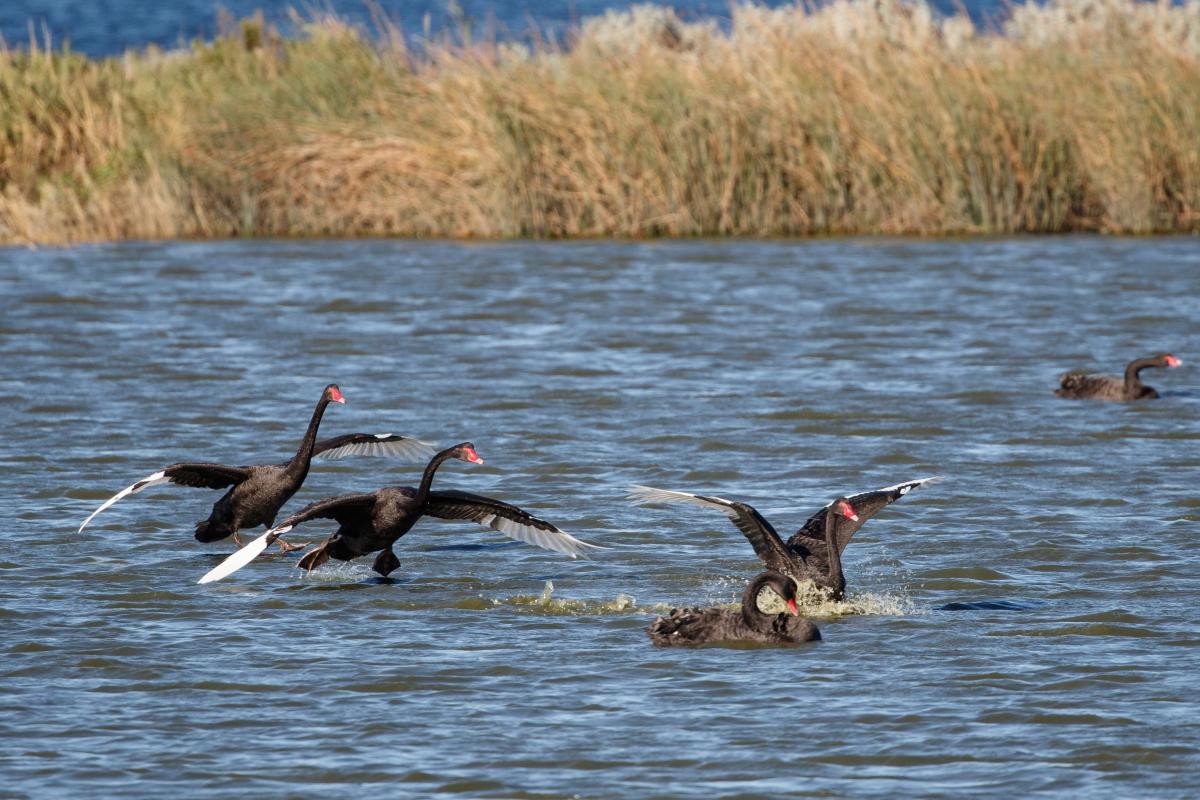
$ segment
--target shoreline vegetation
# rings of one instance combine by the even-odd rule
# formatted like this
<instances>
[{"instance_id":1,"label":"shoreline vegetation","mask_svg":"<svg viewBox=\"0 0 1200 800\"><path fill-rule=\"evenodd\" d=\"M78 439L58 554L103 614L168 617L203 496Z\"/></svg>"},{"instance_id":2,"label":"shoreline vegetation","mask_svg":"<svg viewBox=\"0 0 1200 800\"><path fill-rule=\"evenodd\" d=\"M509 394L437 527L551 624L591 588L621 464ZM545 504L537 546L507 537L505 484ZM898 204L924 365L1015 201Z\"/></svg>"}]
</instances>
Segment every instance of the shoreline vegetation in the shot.
<instances>
[{"instance_id":1,"label":"shoreline vegetation","mask_svg":"<svg viewBox=\"0 0 1200 800\"><path fill-rule=\"evenodd\" d=\"M891 235L933 236L1094 231L1119 234L1200 233L1200 0L1175 5L1114 0L1057 0L1045 6L1018 5L995 31L980 31L966 16L938 17L927 5L889 0L838 0L817 8L736 6L729 26L679 20L671 11L648 5L583 21L564 44L537 45L447 37L414 45L394 28L372 35L330 17L306 21L286 38L254 17L211 42L176 51L145 50L103 60L35 46L0 52L0 243L31 245L122 239L369 236L491 238Z\"/></svg>"}]
</instances>

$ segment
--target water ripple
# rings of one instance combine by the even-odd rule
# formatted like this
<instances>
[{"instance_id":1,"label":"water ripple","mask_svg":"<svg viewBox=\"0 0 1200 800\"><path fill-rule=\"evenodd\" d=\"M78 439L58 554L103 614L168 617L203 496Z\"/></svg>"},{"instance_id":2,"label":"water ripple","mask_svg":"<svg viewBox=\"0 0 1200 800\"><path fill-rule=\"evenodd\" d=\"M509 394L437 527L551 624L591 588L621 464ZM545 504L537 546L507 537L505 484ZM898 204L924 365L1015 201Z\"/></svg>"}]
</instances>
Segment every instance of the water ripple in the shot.
<instances>
[{"instance_id":1,"label":"water ripple","mask_svg":"<svg viewBox=\"0 0 1200 800\"><path fill-rule=\"evenodd\" d=\"M612 243L279 242L149 243L2 252L0 343L12 415L0 451L10 523L1 540L0 766L13 796L198 797L345 795L646 798L787 797L1191 796L1200 737L1193 722L1199 576L1194 568L1200 396L1193 388L1200 253L1191 239L1062 238L1022 240ZM380 581L364 559L303 574L293 558L268 554L224 583L195 585L233 546L196 544L191 529L220 493L160 486L119 502L79 535L76 526L113 492L175 460L273 463L293 453L321 387L336 380L349 400L327 414L322 434L392 430L442 442L474 440L488 466L446 465L436 485L488 494L524 507L610 549L592 561L570 561L458 521L424 520L396 544L402 568ZM897 501L860 530L845 553L848 597L838 604L804 591L800 606L823 630L819 646L661 651L644 634L655 615L683 605L735 607L758 564L746 540L723 516L700 509L632 508L623 497L633 482L716 494L750 501L786 535L834 496L936 473L949 479ZM1171 348L1186 366L1153 377L1164 398L1138 406L1062 402L1050 394L1057 373L1076 367L1116 373L1131 355ZM416 483L421 469L374 458L315 467L288 510L326 495ZM319 541L337 526L314 519L303 539Z\"/></svg>"}]
</instances>

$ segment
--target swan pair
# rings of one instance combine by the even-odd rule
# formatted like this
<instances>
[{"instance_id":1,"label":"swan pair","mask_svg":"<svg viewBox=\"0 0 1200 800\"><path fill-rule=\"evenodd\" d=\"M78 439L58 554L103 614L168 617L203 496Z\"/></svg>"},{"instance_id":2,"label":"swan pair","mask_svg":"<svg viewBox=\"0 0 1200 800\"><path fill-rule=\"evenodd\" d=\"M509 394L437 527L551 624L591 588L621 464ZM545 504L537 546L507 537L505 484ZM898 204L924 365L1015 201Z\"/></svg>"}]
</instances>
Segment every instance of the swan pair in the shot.
<instances>
[{"instance_id":1,"label":"swan pair","mask_svg":"<svg viewBox=\"0 0 1200 800\"><path fill-rule=\"evenodd\" d=\"M483 461L470 441L435 453L432 446L415 438L388 434L355 433L318 441L315 437L328 404L345 404L345 398L337 385L329 384L323 391L296 454L289 461L274 465L234 466L211 463L174 463L140 480L108 499L79 526L80 533L98 514L125 497L161 483L229 490L214 504L210 516L195 526L195 539L208 543L231 536L240 547L239 530L265 524L269 530L201 579L202 583L214 581L242 567L276 541L285 553L306 546L286 544L280 537L302 522L317 517L334 519L340 524L339 531L301 559L300 565L311 570L331 557L346 560L380 549L374 568L385 576L400 565L391 547L422 515L471 520L519 540L575 557L597 548L520 509L498 500L464 492L431 490L432 478L440 465L451 458L482 465ZM387 487L371 493L343 495L314 502L273 528L279 509L300 489L314 458L334 459L350 455L388 455L407 461L429 460L419 487Z\"/></svg>"},{"instance_id":2,"label":"swan pair","mask_svg":"<svg viewBox=\"0 0 1200 800\"><path fill-rule=\"evenodd\" d=\"M941 479L933 476L846 497L839 497L810 516L797 532L785 542L770 523L755 508L744 502L636 485L627 499L638 505L657 503L687 503L723 512L745 536L767 569L748 585L740 613L721 609L673 609L668 616L657 618L647 631L655 645L700 644L716 641L803 642L821 638L818 629L809 621L800 619L793 599L797 590L796 580L809 580L835 600L843 600L846 583L841 564L841 554L856 531L876 513L918 487ZM772 615L761 610L763 592L770 590L785 600L792 619L785 613Z\"/></svg>"}]
</instances>

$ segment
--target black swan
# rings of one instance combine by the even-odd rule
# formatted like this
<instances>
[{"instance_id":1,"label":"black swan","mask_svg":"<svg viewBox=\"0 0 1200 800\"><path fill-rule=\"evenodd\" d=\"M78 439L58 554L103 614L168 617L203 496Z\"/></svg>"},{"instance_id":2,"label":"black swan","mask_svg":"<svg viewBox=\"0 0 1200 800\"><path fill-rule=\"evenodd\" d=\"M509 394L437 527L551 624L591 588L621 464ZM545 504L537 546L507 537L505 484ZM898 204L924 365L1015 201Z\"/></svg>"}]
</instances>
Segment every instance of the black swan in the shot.
<instances>
[{"instance_id":1,"label":"black swan","mask_svg":"<svg viewBox=\"0 0 1200 800\"><path fill-rule=\"evenodd\" d=\"M1151 357L1141 358L1133 361L1126 367L1123 379L1113 376L1070 373L1061 376L1061 388L1055 390L1055 396L1076 399L1091 399L1124 402L1158 398L1159 394L1155 389L1142 383L1139 374L1144 368L1171 368L1181 366L1181 360L1167 353Z\"/></svg>"},{"instance_id":2,"label":"black swan","mask_svg":"<svg viewBox=\"0 0 1200 800\"><path fill-rule=\"evenodd\" d=\"M345 561L379 550L372 569L386 577L401 564L391 548L423 516L470 520L532 545L577 557L600 547L582 541L519 508L491 498L455 490L432 491L430 487L435 473L442 463L451 458L477 464L484 463L469 441L436 453L427 465L418 488L404 487L386 487L370 493L341 495L317 501L292 515L209 572L198 582L208 583L225 577L251 561L279 537L305 521L315 518L329 518L339 523L339 529L319 546L305 554L297 564L310 572L332 558Z\"/></svg>"},{"instance_id":3,"label":"black swan","mask_svg":"<svg viewBox=\"0 0 1200 800\"><path fill-rule=\"evenodd\" d=\"M646 631L653 644L659 646L694 645L722 642L798 643L818 640L822 637L815 624L799 615L794 598L797 587L793 579L774 571L767 571L757 576L748 586L743 596L741 612L720 608L700 608L672 609L668 615L656 618ZM788 613L767 614L758 607L759 594L768 587L787 602Z\"/></svg>"},{"instance_id":4,"label":"black swan","mask_svg":"<svg viewBox=\"0 0 1200 800\"><path fill-rule=\"evenodd\" d=\"M241 544L237 534L240 529L272 524L279 510L299 488L306 478L312 458L336 459L349 455L382 454L412 461L428 458L434 451L429 445L416 439L388 434L349 434L316 442L315 437L325 409L330 402L346 403L338 385L330 384L323 391L295 457L281 464L246 466L233 466L211 463L176 463L138 481L106 501L81 524L79 532L97 515L123 498L152 486L168 482L186 486L215 489L232 488L214 504L210 517L195 525L195 538L202 542L213 542L233 535L235 542ZM302 547L280 543L280 548L286 551Z\"/></svg>"},{"instance_id":5,"label":"black swan","mask_svg":"<svg viewBox=\"0 0 1200 800\"><path fill-rule=\"evenodd\" d=\"M827 590L833 600L844 598L845 581L839 557L856 531L880 510L919 486L939 479L930 477L837 499L812 515L785 544L769 522L750 505L721 498L665 490L642 486L634 486L627 499L638 505L662 502L688 503L716 509L725 514L746 537L767 568L790 575L799 580L809 580Z\"/></svg>"}]
</instances>

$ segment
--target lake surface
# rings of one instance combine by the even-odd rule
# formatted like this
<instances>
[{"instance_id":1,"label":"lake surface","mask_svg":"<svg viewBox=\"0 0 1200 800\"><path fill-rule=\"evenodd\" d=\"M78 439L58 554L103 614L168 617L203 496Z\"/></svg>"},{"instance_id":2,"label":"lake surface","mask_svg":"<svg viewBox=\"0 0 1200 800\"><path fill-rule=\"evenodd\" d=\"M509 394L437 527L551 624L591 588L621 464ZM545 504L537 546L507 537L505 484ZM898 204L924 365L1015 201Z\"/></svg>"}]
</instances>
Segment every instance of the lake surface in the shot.
<instances>
[{"instance_id":1,"label":"lake surface","mask_svg":"<svg viewBox=\"0 0 1200 800\"><path fill-rule=\"evenodd\" d=\"M0 542L0 797L450 796L467 798L1194 797L1200 765L1196 696L1200 663L1199 455L1200 251L1195 239L1073 238L1027 240L615 243L230 242L102 245L63 250L0 250L0 353L8 406L0 456L6 527ZM373 581L369 558L304 575L274 550L224 582L199 587L195 581L233 549L229 541L201 546L190 534L220 493L163 485L119 502L77 535L78 524L112 493L176 460L270 463L291 455L324 384L336 381L349 401L326 413L322 434L395 431L447 444L472 439L487 465L447 464L434 484L507 499L610 551L585 562L538 550L466 523L425 520L398 543L396 582ZM751 501L786 534L835 495L935 474L946 479L913 492L870 520L847 549L848 602L808 608L825 640L796 648L664 650L651 647L643 629L670 606L732 604L758 567L748 543L721 514L694 507L630 507L622 496L636 482ZM1185 366L1146 375L1164 398L1129 406L1054 399L1056 375L1073 367L1118 372L1131 357L1170 349ZM326 495L418 482L420 467L361 457L316 467L288 510ZM294 540L319 540L332 526L318 521L297 529Z\"/></svg>"},{"instance_id":2,"label":"lake surface","mask_svg":"<svg viewBox=\"0 0 1200 800\"><path fill-rule=\"evenodd\" d=\"M502 39L521 38L532 30L559 37L581 19L631 7L629 0L574 0L565 3L554 0L382 0L371 2L339 0L298 4L292 0L176 0L166 3L155 0L110 0L100 4L92 0L6 0L0 4L0 37L10 45L28 45L31 25L40 44L48 33L55 46L68 40L73 50L93 55L111 55L150 44L169 48L185 46L195 38L211 39L218 31L218 9L223 9L234 19L241 19L262 11L266 20L288 30L292 8L307 16L307 9L335 12L338 16L377 32L379 13L411 35L421 35L427 25L433 33L458 29L460 21L467 21L475 33L490 36L492 31ZM730 4L725 0L679 0L669 3L685 21L708 17L728 21ZM947 15L965 7L977 20L996 19L1007 6L1000 0L934 0L930 4ZM791 4L790 0L767 0L761 4L773 7ZM460 13L449 13L456 6Z\"/></svg>"}]
</instances>

